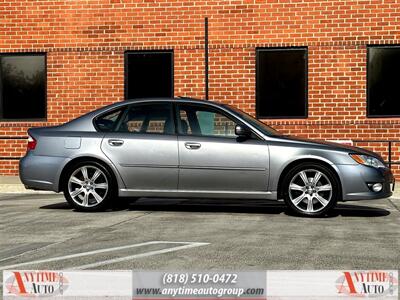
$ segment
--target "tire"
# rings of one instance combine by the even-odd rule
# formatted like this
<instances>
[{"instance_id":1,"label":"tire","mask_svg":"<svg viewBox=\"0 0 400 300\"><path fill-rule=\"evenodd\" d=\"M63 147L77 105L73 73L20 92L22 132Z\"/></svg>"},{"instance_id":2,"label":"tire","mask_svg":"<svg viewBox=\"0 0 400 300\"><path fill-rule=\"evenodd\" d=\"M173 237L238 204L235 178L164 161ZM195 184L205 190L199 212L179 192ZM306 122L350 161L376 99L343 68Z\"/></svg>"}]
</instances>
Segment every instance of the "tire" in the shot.
<instances>
[{"instance_id":1,"label":"tire","mask_svg":"<svg viewBox=\"0 0 400 300\"><path fill-rule=\"evenodd\" d=\"M282 184L284 200L290 211L297 215L312 217L318 217L326 215L331 210L335 207L341 192L339 181L335 173L328 168L321 164L315 163L303 163L296 166L287 173Z\"/></svg>"},{"instance_id":2,"label":"tire","mask_svg":"<svg viewBox=\"0 0 400 300\"><path fill-rule=\"evenodd\" d=\"M90 212L103 211L111 207L112 200L117 197L116 181L113 175L100 163L93 161L84 161L76 164L69 168L64 178L63 187L64 196L69 204L78 211Z\"/></svg>"}]
</instances>

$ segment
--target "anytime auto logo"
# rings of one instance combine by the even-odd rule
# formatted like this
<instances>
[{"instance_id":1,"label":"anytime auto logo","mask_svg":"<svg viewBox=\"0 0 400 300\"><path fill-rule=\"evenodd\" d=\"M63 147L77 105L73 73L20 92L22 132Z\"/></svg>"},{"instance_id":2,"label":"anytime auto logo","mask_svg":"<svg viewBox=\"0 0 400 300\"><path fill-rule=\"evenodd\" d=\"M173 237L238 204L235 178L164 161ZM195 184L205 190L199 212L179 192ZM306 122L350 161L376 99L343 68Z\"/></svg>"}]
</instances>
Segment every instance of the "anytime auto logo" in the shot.
<instances>
[{"instance_id":1,"label":"anytime auto logo","mask_svg":"<svg viewBox=\"0 0 400 300\"><path fill-rule=\"evenodd\" d=\"M397 272L385 271L345 271L336 281L336 285L338 293L348 296L369 297L383 296L387 295L389 296L396 295L395 293L398 287L398 283Z\"/></svg>"},{"instance_id":2,"label":"anytime auto logo","mask_svg":"<svg viewBox=\"0 0 400 300\"><path fill-rule=\"evenodd\" d=\"M13 271L5 280L5 285L6 291L8 295L25 296L30 296L34 297L39 296L49 296L62 295L63 293L68 287L69 282L62 272L44 271Z\"/></svg>"}]
</instances>

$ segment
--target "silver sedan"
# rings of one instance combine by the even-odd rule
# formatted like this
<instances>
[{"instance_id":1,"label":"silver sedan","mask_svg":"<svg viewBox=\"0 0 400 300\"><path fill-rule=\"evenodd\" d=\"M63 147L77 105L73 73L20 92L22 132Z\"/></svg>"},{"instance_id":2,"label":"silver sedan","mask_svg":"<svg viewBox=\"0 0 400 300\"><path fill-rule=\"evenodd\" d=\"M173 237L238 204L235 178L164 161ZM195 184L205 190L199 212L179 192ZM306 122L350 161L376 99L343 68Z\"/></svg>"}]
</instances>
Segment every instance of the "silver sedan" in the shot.
<instances>
[{"instance_id":1,"label":"silver sedan","mask_svg":"<svg viewBox=\"0 0 400 300\"><path fill-rule=\"evenodd\" d=\"M63 192L67 201L77 210L86 211L104 210L124 197L234 198L239 199L283 199L290 210L297 214L309 216L324 215L335 206L338 201L377 199L391 196L395 178L378 154L359 148L332 143L285 136L236 108L215 102L180 98L176 99L144 99L123 101L94 111L60 126L28 129L29 138L26 155L20 160L20 178L27 188Z\"/></svg>"}]
</instances>

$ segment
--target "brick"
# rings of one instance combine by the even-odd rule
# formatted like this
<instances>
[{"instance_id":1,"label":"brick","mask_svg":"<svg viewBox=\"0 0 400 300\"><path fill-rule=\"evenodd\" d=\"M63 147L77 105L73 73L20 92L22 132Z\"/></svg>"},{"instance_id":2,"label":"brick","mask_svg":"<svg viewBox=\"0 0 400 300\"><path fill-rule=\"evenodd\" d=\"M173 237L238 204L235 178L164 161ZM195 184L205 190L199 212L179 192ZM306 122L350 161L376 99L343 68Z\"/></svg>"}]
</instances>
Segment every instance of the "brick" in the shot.
<instances>
[{"instance_id":1,"label":"brick","mask_svg":"<svg viewBox=\"0 0 400 300\"><path fill-rule=\"evenodd\" d=\"M350 0L321 2L312 0L292 1L215 1L141 0L135 1L103 0L70 1L30 0L2 0L0 4L0 19L3 27L0 33L0 52L47 52L47 102L48 114L46 122L0 122L0 136L17 136L26 137L28 127L57 125L101 106L122 100L124 96L124 51L129 50L143 50L174 49L174 90L176 95L204 98L204 16L209 18L210 55L209 60L209 93L211 99L234 105L253 115L255 111L255 47L308 46L308 103L309 117L304 120L262 120L284 133L319 139L365 139L400 140L400 118L370 119L366 118L366 44L400 44L399 32L400 1L364 1ZM0 156L22 156L25 151L25 140L0 140ZM0 160L0 174L17 174L17 160ZM378 152L386 157L388 143L365 143L365 147ZM393 159L400 160L400 143L394 143ZM400 166L393 166L396 176L400 179Z\"/></svg>"}]
</instances>

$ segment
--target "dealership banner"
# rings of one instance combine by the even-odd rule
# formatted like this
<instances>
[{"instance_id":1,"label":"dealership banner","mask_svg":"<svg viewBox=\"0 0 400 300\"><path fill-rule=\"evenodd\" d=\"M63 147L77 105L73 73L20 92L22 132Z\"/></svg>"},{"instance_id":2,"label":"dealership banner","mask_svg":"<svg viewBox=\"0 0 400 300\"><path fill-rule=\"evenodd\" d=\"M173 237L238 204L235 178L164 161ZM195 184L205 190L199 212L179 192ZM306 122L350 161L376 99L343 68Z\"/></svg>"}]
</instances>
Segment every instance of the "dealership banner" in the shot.
<instances>
[{"instance_id":1,"label":"dealership banner","mask_svg":"<svg viewBox=\"0 0 400 300\"><path fill-rule=\"evenodd\" d=\"M30 299L34 298L57 299L135 299L145 300L166 299L247 299L255 300L268 299L282 300L287 299L357 299L361 298L382 299L398 299L398 270L371 270L363 271L359 270L313 271L234 271L215 270L211 271L147 271L143 270L127 271L33 271L3 271L3 299Z\"/></svg>"},{"instance_id":2,"label":"dealership banner","mask_svg":"<svg viewBox=\"0 0 400 300\"><path fill-rule=\"evenodd\" d=\"M230 299L234 298L247 299L266 299L266 271L260 271L239 272L229 271L203 271L199 272L195 271L148 272L147 272L134 272L133 273L133 299L152 299L156 298L165 299L186 299L191 298L204 299Z\"/></svg>"}]
</instances>

